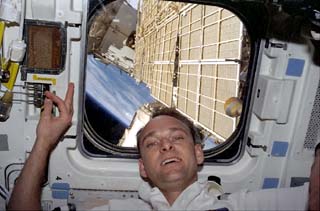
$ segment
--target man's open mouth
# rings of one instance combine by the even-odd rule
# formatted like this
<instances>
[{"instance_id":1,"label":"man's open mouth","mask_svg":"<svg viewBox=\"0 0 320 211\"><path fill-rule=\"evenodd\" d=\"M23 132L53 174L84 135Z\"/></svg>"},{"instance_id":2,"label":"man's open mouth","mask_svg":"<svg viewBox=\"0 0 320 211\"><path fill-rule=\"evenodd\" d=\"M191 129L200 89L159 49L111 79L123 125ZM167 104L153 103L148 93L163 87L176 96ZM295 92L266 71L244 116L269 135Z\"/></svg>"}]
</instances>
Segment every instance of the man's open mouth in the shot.
<instances>
[{"instance_id":1,"label":"man's open mouth","mask_svg":"<svg viewBox=\"0 0 320 211\"><path fill-rule=\"evenodd\" d=\"M180 162L182 160L178 158L170 158L165 160L161 163L161 167L162 166L173 163L178 162Z\"/></svg>"}]
</instances>

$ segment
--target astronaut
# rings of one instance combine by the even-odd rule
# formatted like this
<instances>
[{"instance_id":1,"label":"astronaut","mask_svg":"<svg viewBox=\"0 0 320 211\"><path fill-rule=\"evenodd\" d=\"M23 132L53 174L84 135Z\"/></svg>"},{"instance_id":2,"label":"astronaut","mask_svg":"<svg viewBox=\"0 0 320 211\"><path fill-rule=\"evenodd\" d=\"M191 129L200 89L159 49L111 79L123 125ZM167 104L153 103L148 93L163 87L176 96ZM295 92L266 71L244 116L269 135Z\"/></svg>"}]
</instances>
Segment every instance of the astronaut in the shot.
<instances>
[{"instance_id":1,"label":"astronaut","mask_svg":"<svg viewBox=\"0 0 320 211\"><path fill-rule=\"evenodd\" d=\"M225 199L219 199L209 191L209 182L198 179L198 168L204 161L200 134L190 121L173 109L163 109L154 113L150 121L137 133L138 147L140 153L139 166L139 172L144 181L139 189L139 199L113 200L106 201L105 205L93 208L93 210L308 210L319 210L320 170L320 151L318 146L310 178L310 189L308 183L300 187L262 190L251 192L244 190L228 195ZM8 210L41 210L41 185L45 178L46 169L50 155L57 145L71 124L73 112L73 103L74 85L70 83L64 100L49 92L45 93L46 97L44 109L37 127L37 138L32 150L16 183L8 205ZM59 108L59 116L54 117L51 112L54 103Z\"/></svg>"}]
</instances>

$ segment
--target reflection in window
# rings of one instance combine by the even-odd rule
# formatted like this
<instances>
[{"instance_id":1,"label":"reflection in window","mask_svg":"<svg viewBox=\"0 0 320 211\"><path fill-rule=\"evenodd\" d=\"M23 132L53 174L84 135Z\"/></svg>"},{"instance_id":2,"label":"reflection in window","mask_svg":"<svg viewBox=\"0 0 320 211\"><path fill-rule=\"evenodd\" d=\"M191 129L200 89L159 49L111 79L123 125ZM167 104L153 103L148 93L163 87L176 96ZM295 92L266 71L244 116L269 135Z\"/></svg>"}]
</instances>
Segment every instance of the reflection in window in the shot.
<instances>
[{"instance_id":1,"label":"reflection in window","mask_svg":"<svg viewBox=\"0 0 320 211\"><path fill-rule=\"evenodd\" d=\"M108 4L96 11L94 16L89 19L90 28L88 38L88 60L86 82L86 93L85 138L101 150L113 153L113 150L120 150L115 146L135 147L135 133L148 119L148 115L154 106L162 105L175 107L181 112L190 118L200 127L207 138L205 142L205 149L210 149L223 142L236 130L241 112L241 100L245 93L244 86L249 58L250 48L245 28L237 16L225 9L213 6L152 0L135 2L119 0ZM139 14L135 8L139 8Z\"/></svg>"}]
</instances>

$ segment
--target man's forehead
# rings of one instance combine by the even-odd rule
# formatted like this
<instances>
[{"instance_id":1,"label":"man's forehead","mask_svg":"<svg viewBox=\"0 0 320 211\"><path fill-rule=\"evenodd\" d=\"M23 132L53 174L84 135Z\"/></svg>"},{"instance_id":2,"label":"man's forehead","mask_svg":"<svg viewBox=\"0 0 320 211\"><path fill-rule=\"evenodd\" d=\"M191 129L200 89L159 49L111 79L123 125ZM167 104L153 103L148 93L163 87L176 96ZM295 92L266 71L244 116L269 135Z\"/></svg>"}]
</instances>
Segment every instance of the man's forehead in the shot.
<instances>
[{"instance_id":1,"label":"man's forehead","mask_svg":"<svg viewBox=\"0 0 320 211\"><path fill-rule=\"evenodd\" d=\"M155 131L173 128L178 129L180 129L179 128L188 132L189 132L189 129L187 125L178 119L174 117L166 115L160 115L150 120L143 129L141 134L142 136L150 132Z\"/></svg>"}]
</instances>

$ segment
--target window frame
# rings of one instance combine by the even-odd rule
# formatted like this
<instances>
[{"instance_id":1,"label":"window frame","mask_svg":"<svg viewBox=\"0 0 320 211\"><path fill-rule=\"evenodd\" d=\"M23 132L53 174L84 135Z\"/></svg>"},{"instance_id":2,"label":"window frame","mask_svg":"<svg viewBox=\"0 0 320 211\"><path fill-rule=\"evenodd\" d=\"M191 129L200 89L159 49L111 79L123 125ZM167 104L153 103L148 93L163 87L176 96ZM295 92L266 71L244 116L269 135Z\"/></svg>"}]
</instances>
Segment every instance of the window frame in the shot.
<instances>
[{"instance_id":1,"label":"window frame","mask_svg":"<svg viewBox=\"0 0 320 211\"><path fill-rule=\"evenodd\" d=\"M206 163L222 165L230 165L239 161L244 153L247 142L247 138L248 125L250 118L250 112L252 105L252 97L256 74L255 70L257 65L260 44L260 40L265 34L266 28L260 24L267 20L265 20L265 15L261 14L261 10L265 14L267 14L263 4L246 2L238 3L240 2L222 1L213 2L208 0L192 1L185 0L181 1L174 1L177 2L203 4L221 7L233 12L242 22L242 24L246 27L250 41L250 56L247 79L245 83L246 93L243 102L243 109L236 129L228 139L223 143L211 149L204 151ZM135 159L139 157L138 152L135 148L122 147L114 145L106 151L105 149L101 155L93 154L84 149L83 139L81 143L82 152L91 157L126 158ZM102 5L89 5L88 20L93 16L95 10L99 9ZM103 148L101 145L92 143L99 149ZM84 135L90 136L89 132L84 130ZM113 1L105 0L104 3L109 3ZM258 13L260 18L256 18ZM84 125L85 123L85 117L84 119Z\"/></svg>"}]
</instances>

